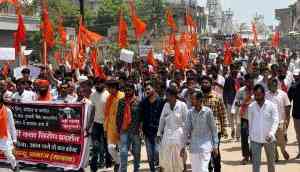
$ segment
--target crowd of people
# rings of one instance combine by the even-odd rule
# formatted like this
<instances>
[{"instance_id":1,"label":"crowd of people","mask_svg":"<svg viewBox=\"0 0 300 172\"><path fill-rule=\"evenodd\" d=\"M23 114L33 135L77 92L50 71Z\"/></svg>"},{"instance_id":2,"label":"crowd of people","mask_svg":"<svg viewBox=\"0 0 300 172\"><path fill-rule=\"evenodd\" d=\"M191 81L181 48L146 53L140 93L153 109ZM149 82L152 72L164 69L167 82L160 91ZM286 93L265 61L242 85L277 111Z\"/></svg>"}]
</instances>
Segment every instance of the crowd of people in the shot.
<instances>
[{"instance_id":1,"label":"crowd of people","mask_svg":"<svg viewBox=\"0 0 300 172\"><path fill-rule=\"evenodd\" d=\"M96 77L87 62L84 69L69 69L63 64L56 70L43 66L38 78L32 79L28 68L22 69L22 78L15 78L9 75L0 81L0 126L0 150L4 152L12 167L15 171L19 170L13 152L17 139L11 110L4 103L9 101L24 102L33 102L37 101L69 103L81 102L86 104L90 109L88 115L89 119L86 131L91 140L92 147L89 166L92 172L96 172L98 168L113 167L115 172L127 172L129 151L133 157L134 172L139 172L141 161L141 146L145 144L150 171L181 172L187 170L187 156L191 161L192 172L221 171L221 153L222 139L230 138L241 142L241 164L252 163L253 172L260 172L262 146L266 151L269 172L275 172L275 165L279 158L278 146L285 160L290 160L290 156L286 149L288 138L287 130L291 121L290 114L292 114L298 143L299 153L296 158L300 159L300 57L296 52L286 53L274 49L252 48L235 52L232 65L223 65L223 59L222 50L214 50L220 55L215 59L210 59L208 50L201 50L197 55L197 60L185 70L177 70L170 59L151 68L142 61L137 61L132 64L125 64L121 62L107 63L103 68L106 77Z\"/></svg>"}]
</instances>

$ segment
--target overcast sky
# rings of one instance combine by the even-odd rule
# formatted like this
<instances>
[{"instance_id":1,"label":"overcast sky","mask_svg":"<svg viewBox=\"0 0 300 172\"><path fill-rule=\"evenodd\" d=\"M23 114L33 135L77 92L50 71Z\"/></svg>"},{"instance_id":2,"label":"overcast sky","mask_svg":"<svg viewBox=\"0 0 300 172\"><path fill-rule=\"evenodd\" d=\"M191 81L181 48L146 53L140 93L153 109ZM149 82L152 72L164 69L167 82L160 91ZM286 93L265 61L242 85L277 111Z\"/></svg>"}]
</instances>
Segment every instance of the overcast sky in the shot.
<instances>
[{"instance_id":1,"label":"overcast sky","mask_svg":"<svg viewBox=\"0 0 300 172\"><path fill-rule=\"evenodd\" d=\"M261 14L263 14L265 19L265 23L269 25L276 23L275 21L276 21L274 17L274 9L280 8L284 8L288 7L288 5L298 0L221 0L223 6L223 10L230 8L234 11L235 17L235 19L237 19L239 23L242 22L248 22L248 24L256 13ZM206 4L206 0L198 0L199 5L200 4Z\"/></svg>"}]
</instances>

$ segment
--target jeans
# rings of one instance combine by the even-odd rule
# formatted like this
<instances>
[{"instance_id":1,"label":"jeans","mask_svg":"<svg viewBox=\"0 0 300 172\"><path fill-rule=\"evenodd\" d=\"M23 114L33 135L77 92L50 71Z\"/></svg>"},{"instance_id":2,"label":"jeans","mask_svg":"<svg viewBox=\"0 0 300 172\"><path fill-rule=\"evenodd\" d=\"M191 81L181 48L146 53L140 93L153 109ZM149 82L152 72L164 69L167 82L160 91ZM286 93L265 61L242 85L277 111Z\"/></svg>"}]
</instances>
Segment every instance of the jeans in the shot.
<instances>
[{"instance_id":1,"label":"jeans","mask_svg":"<svg viewBox=\"0 0 300 172\"><path fill-rule=\"evenodd\" d=\"M248 142L249 134L249 127L248 120L242 118L241 121L241 140L242 156L245 158L249 158L251 153L250 154L249 141Z\"/></svg>"},{"instance_id":2,"label":"jeans","mask_svg":"<svg viewBox=\"0 0 300 172\"><path fill-rule=\"evenodd\" d=\"M92 150L92 156L90 166L92 172L96 172L98 168L98 160L100 160L100 164L103 165L105 160L105 164L108 166L112 163L112 159L108 151L107 146L106 138L104 136L104 131L103 124L98 123L94 123L93 125L92 132L92 145L93 143Z\"/></svg>"},{"instance_id":3,"label":"jeans","mask_svg":"<svg viewBox=\"0 0 300 172\"><path fill-rule=\"evenodd\" d=\"M218 149L219 153L220 154L216 155L212 153L211 154L211 158L210 160L208 169L209 171L210 172L214 171L215 172L221 172L221 156L220 147L221 137L221 133L218 133L219 142L218 145Z\"/></svg>"},{"instance_id":4,"label":"jeans","mask_svg":"<svg viewBox=\"0 0 300 172\"><path fill-rule=\"evenodd\" d=\"M264 148L266 153L267 159L268 168L268 172L275 172L275 142L270 143L266 143L262 144L263 143L258 143L251 141L252 158L253 164L253 172L260 172L261 158L261 151L263 146Z\"/></svg>"},{"instance_id":5,"label":"jeans","mask_svg":"<svg viewBox=\"0 0 300 172\"><path fill-rule=\"evenodd\" d=\"M294 127L296 134L297 141L298 143L298 152L300 155L300 119L295 119L294 117Z\"/></svg>"},{"instance_id":6,"label":"jeans","mask_svg":"<svg viewBox=\"0 0 300 172\"><path fill-rule=\"evenodd\" d=\"M139 135L138 134L122 133L120 136L120 156L121 160L120 167L120 172L127 172L128 153L128 152L130 148L134 158L134 172L138 172L139 171L140 163L141 145L141 139Z\"/></svg>"},{"instance_id":7,"label":"jeans","mask_svg":"<svg viewBox=\"0 0 300 172\"><path fill-rule=\"evenodd\" d=\"M159 157L158 146L155 140L155 136L150 136L152 137L145 136L145 141L147 154L150 170L151 172L155 172L155 166L159 164Z\"/></svg>"}]
</instances>

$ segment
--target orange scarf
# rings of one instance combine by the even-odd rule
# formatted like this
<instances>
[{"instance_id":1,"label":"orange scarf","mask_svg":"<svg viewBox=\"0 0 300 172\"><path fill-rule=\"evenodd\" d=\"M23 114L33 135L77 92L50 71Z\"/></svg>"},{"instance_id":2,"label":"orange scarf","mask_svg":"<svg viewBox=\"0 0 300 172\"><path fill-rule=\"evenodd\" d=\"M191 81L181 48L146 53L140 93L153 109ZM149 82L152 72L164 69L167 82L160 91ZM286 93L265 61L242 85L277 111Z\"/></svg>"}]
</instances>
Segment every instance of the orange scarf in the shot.
<instances>
[{"instance_id":1,"label":"orange scarf","mask_svg":"<svg viewBox=\"0 0 300 172\"><path fill-rule=\"evenodd\" d=\"M1 125L0 133L0 139L6 139L8 136L8 125L7 127L8 123L7 125L8 116L6 106L2 105L1 109L0 110L0 127Z\"/></svg>"},{"instance_id":2,"label":"orange scarf","mask_svg":"<svg viewBox=\"0 0 300 172\"><path fill-rule=\"evenodd\" d=\"M129 98L125 97L125 102L124 113L123 118L122 129L126 131L129 127L131 123L132 119L131 108L132 99L130 96Z\"/></svg>"},{"instance_id":3,"label":"orange scarf","mask_svg":"<svg viewBox=\"0 0 300 172\"><path fill-rule=\"evenodd\" d=\"M114 101L118 96L118 93L117 93L113 95L112 94L108 97L105 105L104 114L104 119L105 121L109 119L111 107ZM108 129L107 128L108 123L106 122L105 122L104 129Z\"/></svg>"},{"instance_id":4,"label":"orange scarf","mask_svg":"<svg viewBox=\"0 0 300 172\"><path fill-rule=\"evenodd\" d=\"M52 101L53 98L49 90L47 94L48 95L43 96L39 96L38 99L38 101Z\"/></svg>"}]
</instances>

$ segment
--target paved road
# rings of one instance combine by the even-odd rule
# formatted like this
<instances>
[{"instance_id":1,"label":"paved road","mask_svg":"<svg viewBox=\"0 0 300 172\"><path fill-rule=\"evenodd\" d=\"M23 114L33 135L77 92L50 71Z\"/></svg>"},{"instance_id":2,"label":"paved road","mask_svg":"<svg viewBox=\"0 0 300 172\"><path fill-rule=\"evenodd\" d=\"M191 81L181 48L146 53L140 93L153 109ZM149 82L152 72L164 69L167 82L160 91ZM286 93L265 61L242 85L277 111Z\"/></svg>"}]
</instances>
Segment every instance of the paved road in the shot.
<instances>
[{"instance_id":1,"label":"paved road","mask_svg":"<svg viewBox=\"0 0 300 172\"><path fill-rule=\"evenodd\" d=\"M229 140L226 140L221 146L222 164L223 172L250 172L251 170L251 165L241 165L240 163L241 157L240 142L233 141ZM282 156L280 153L280 160L278 164L277 162L276 171L279 172L300 172L300 159L297 160L293 159L296 155L298 151L297 149L295 133L294 134L293 124L289 129L288 133L289 141L287 148L288 152L289 152L292 159L288 162L284 161ZM144 147L142 153L142 158L141 171L146 172L148 172L148 165L146 161L146 155ZM45 170L23 169L22 172L54 172L54 170L53 169ZM266 159L263 151L263 161L262 172L266 172L267 171L266 164ZM10 171L6 168L0 167L0 172L8 172ZM113 170L109 169L106 169L102 170L97 171L99 172L110 172ZM133 171L132 169L132 165L130 165L128 172ZM87 168L86 172L91 172Z\"/></svg>"}]
</instances>

